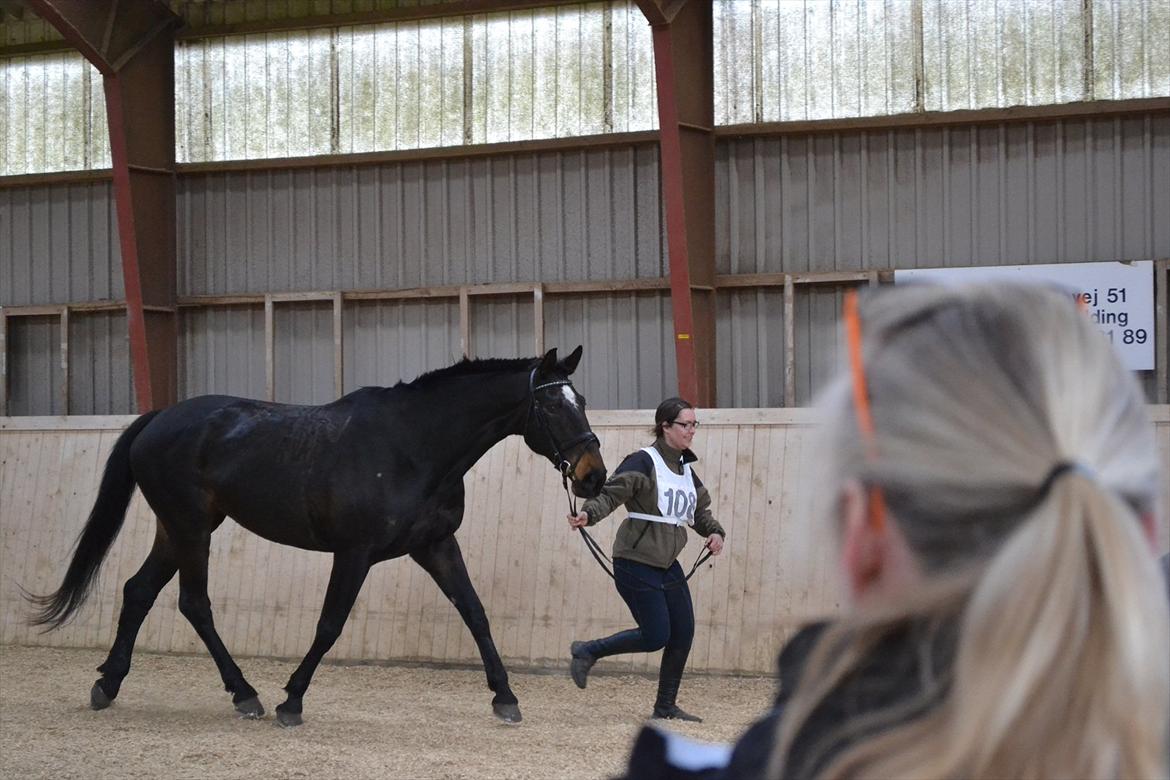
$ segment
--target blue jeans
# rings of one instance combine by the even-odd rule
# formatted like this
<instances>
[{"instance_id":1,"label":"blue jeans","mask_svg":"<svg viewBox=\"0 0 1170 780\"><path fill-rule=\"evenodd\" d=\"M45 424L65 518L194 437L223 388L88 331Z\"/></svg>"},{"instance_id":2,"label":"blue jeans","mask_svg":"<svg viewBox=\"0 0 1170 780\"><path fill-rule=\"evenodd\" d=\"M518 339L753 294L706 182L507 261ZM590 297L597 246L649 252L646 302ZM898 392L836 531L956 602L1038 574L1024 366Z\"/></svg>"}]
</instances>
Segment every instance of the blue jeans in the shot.
<instances>
[{"instance_id":1,"label":"blue jeans","mask_svg":"<svg viewBox=\"0 0 1170 780\"><path fill-rule=\"evenodd\" d=\"M677 561L665 570L622 558L615 558L614 572L617 589L630 610L638 627L573 646L574 658L598 658L625 653L663 651L659 673L658 693L654 709L654 717L678 717L679 710L675 703L694 634L693 606L687 582Z\"/></svg>"},{"instance_id":2,"label":"blue jeans","mask_svg":"<svg viewBox=\"0 0 1170 780\"><path fill-rule=\"evenodd\" d=\"M614 571L617 588L639 627L588 642L588 652L596 658L634 652L651 652L664 649L660 673L662 679L680 680L691 647L694 633L693 602L680 565L676 560L667 570L621 558L615 558Z\"/></svg>"},{"instance_id":3,"label":"blue jeans","mask_svg":"<svg viewBox=\"0 0 1170 780\"><path fill-rule=\"evenodd\" d=\"M692 643L694 632L694 612L689 588L684 578L680 564L676 561L666 570L625 559L618 558L613 561L617 590L629 608L641 634L641 651L650 652L665 648L682 652L684 664Z\"/></svg>"}]
</instances>

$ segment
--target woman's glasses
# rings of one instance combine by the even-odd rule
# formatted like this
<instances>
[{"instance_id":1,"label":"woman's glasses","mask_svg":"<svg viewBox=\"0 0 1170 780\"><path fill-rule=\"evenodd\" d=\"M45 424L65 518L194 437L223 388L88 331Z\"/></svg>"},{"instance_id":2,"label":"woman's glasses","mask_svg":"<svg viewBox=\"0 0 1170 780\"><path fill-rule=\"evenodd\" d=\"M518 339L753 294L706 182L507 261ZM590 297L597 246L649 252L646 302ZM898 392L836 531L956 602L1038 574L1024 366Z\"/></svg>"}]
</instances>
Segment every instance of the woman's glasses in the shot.
<instances>
[{"instance_id":1,"label":"woman's glasses","mask_svg":"<svg viewBox=\"0 0 1170 780\"><path fill-rule=\"evenodd\" d=\"M698 421L682 422L676 421L672 421L668 424L683 428L687 430L693 430L700 426Z\"/></svg>"}]
</instances>

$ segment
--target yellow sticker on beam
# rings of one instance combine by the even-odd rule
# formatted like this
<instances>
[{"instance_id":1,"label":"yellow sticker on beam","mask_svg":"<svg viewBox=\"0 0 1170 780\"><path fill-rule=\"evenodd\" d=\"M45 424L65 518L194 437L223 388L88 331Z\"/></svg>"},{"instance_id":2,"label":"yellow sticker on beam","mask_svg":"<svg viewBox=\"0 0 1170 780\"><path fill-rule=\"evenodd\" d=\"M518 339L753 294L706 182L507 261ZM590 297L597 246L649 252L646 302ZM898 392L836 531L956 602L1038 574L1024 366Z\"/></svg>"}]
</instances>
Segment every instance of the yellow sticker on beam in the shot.
<instances>
[{"instance_id":1,"label":"yellow sticker on beam","mask_svg":"<svg viewBox=\"0 0 1170 780\"><path fill-rule=\"evenodd\" d=\"M691 337L689 333L683 333L679 332L681 333L676 334L676 340L689 340Z\"/></svg>"}]
</instances>

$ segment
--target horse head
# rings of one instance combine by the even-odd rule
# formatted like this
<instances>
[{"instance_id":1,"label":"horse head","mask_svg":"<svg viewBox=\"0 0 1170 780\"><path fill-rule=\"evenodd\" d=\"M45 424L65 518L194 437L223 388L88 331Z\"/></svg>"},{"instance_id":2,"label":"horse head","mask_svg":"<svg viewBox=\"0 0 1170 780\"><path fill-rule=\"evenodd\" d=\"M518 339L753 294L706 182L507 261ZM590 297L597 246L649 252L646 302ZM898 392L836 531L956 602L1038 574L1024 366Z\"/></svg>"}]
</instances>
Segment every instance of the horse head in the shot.
<instances>
[{"instance_id":1,"label":"horse head","mask_svg":"<svg viewBox=\"0 0 1170 780\"><path fill-rule=\"evenodd\" d=\"M558 361L556 348L549 350L531 372L529 378L530 407L524 431L525 443L535 452L549 459L558 470L571 481L574 494L586 498L597 496L606 480L606 469L600 452L599 441L592 431L585 413L585 398L575 390L569 378L576 368L582 354L582 347L578 346L567 358Z\"/></svg>"}]
</instances>

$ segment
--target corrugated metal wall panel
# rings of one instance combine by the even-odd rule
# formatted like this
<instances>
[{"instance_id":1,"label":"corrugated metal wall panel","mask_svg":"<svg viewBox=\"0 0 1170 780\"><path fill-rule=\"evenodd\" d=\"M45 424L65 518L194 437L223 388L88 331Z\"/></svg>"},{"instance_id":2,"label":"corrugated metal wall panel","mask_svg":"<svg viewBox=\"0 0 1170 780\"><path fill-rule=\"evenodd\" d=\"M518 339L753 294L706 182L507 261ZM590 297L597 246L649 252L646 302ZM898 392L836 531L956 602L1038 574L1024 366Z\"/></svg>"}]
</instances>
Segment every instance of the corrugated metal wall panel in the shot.
<instances>
[{"instance_id":1,"label":"corrugated metal wall panel","mask_svg":"<svg viewBox=\"0 0 1170 780\"><path fill-rule=\"evenodd\" d=\"M506 298L475 298L471 300L471 329L472 355L479 357L497 357L501 358L530 357L536 355L535 340L534 305L531 297L523 298L510 296Z\"/></svg>"},{"instance_id":2,"label":"corrugated metal wall panel","mask_svg":"<svg viewBox=\"0 0 1170 780\"><path fill-rule=\"evenodd\" d=\"M1166 194L1170 115L1150 115L1145 117L908 130L852 132L733 141L720 144L717 151L717 271L723 273L844 270L1161 258L1170 256L1170 199Z\"/></svg>"},{"instance_id":3,"label":"corrugated metal wall panel","mask_svg":"<svg viewBox=\"0 0 1170 780\"><path fill-rule=\"evenodd\" d=\"M787 272L1151 259L1170 257L1170 115L1144 117L892 131L853 132L724 142L717 148L717 269L719 273ZM750 292L720 296L718 393L723 405L772 405L782 398L782 369L767 372L733 356L756 351L771 361L783 360L781 344L762 352ZM795 304L797 404L808 404L836 364L840 290L798 287ZM782 299L778 291L765 319L776 323L775 338L782 338ZM1152 392L1152 379L1142 378Z\"/></svg>"},{"instance_id":4,"label":"corrugated metal wall panel","mask_svg":"<svg viewBox=\"0 0 1170 780\"><path fill-rule=\"evenodd\" d=\"M613 4L610 19L612 34L608 39L613 47L612 64L613 100L612 118L607 129L617 132L629 132L655 129L658 125L657 103L652 41L647 33L645 17L634 3L622 4Z\"/></svg>"},{"instance_id":5,"label":"corrugated metal wall panel","mask_svg":"<svg viewBox=\"0 0 1170 780\"><path fill-rule=\"evenodd\" d=\"M1165 0L1092 0L1094 68L1091 99L1120 99L1158 96L1170 94L1170 3Z\"/></svg>"},{"instance_id":6,"label":"corrugated metal wall panel","mask_svg":"<svg viewBox=\"0 0 1170 780\"><path fill-rule=\"evenodd\" d=\"M302 404L320 404L330 402L338 397L334 385L334 343L332 306L327 303L288 303L276 306L274 318L275 342L274 346L275 400L279 402Z\"/></svg>"},{"instance_id":7,"label":"corrugated metal wall panel","mask_svg":"<svg viewBox=\"0 0 1170 780\"><path fill-rule=\"evenodd\" d=\"M35 16L29 9L23 9L21 18L17 19L14 15L7 15L4 11L0 11L0 45L9 45L13 46L38 43L46 41L59 41L63 38L51 25Z\"/></svg>"},{"instance_id":8,"label":"corrugated metal wall panel","mask_svg":"<svg viewBox=\"0 0 1170 780\"><path fill-rule=\"evenodd\" d=\"M1001 106L1059 103L1086 99L1085 94L1084 65L1086 20L1082 0L995 0L991 2L951 2L947 0L923 0L924 101L926 110L946 110ZM1140 2L1126 2L1140 16ZM1107 64L1097 60L1099 69Z\"/></svg>"},{"instance_id":9,"label":"corrugated metal wall panel","mask_svg":"<svg viewBox=\"0 0 1170 780\"><path fill-rule=\"evenodd\" d=\"M88 415L125 414L135 410L128 327L125 312L72 312L69 319L69 341L70 383L69 414Z\"/></svg>"},{"instance_id":10,"label":"corrugated metal wall panel","mask_svg":"<svg viewBox=\"0 0 1170 780\"><path fill-rule=\"evenodd\" d=\"M111 163L103 86L100 74L77 53L63 52L35 56L0 59L0 176L30 173L110 167Z\"/></svg>"},{"instance_id":11,"label":"corrugated metal wall panel","mask_svg":"<svg viewBox=\"0 0 1170 780\"><path fill-rule=\"evenodd\" d=\"M370 26L343 28L337 34L339 103L339 148L351 152L457 145L464 143L464 19L457 17L422 24Z\"/></svg>"},{"instance_id":12,"label":"corrugated metal wall panel","mask_svg":"<svg viewBox=\"0 0 1170 780\"><path fill-rule=\"evenodd\" d=\"M784 305L782 287L753 290L730 290L717 296L717 363L716 388L718 402L721 407L777 407L785 405L784 390L785 351L784 338ZM813 402L815 396L842 366L843 353L838 332L845 288L800 286L794 298L795 351L795 405L804 406Z\"/></svg>"},{"instance_id":13,"label":"corrugated metal wall panel","mask_svg":"<svg viewBox=\"0 0 1170 780\"><path fill-rule=\"evenodd\" d=\"M178 241L180 294L189 295L297 290L372 289L489 282L606 279L663 276L666 266L656 147L650 144L621 149L604 149L395 164L372 167L200 175L179 178Z\"/></svg>"},{"instance_id":14,"label":"corrugated metal wall panel","mask_svg":"<svg viewBox=\"0 0 1170 780\"><path fill-rule=\"evenodd\" d=\"M715 117L718 124L732 124L902 113L914 110L915 84L910 0L828 2L823 0L720 0L714 7L714 37Z\"/></svg>"},{"instance_id":15,"label":"corrugated metal wall panel","mask_svg":"<svg viewBox=\"0 0 1170 780\"><path fill-rule=\"evenodd\" d=\"M913 0L718 0L714 10L715 118L719 124L731 124L1074 102L1084 100L1170 96L1170 5L1164 0L1093 0L1086 15L1084 0L921 0L921 30L917 30ZM1085 79L1086 37L1091 38L1090 85ZM916 74L919 51L922 59L921 85ZM916 90L921 89L921 104L916 103Z\"/></svg>"},{"instance_id":16,"label":"corrugated metal wall panel","mask_svg":"<svg viewBox=\"0 0 1170 780\"><path fill-rule=\"evenodd\" d=\"M670 299L667 293L652 292L609 296L553 297L545 299L545 348L557 347L562 355L582 344L585 348L581 364L574 378L575 387L586 397L591 408L600 409L654 408L663 398L677 394L677 385Z\"/></svg>"},{"instance_id":17,"label":"corrugated metal wall panel","mask_svg":"<svg viewBox=\"0 0 1170 780\"><path fill-rule=\"evenodd\" d=\"M658 124L649 27L634 3L612 2L387 24L264 33L180 41L175 48L177 162L252 159L420 148L652 129ZM109 141L101 77L79 54L73 52L0 59L0 90L6 108L0 115L0 175L110 167ZM291 8L246 8L237 4L214 18L251 19L302 15ZM203 18L208 12L202 3L184 3L177 10Z\"/></svg>"},{"instance_id":18,"label":"corrugated metal wall panel","mask_svg":"<svg viewBox=\"0 0 1170 780\"><path fill-rule=\"evenodd\" d=\"M749 290L729 290L716 296L716 396L720 405L727 407L778 407L784 405L784 313L783 290L779 288Z\"/></svg>"},{"instance_id":19,"label":"corrugated metal wall panel","mask_svg":"<svg viewBox=\"0 0 1170 780\"><path fill-rule=\"evenodd\" d=\"M180 316L178 396L184 398L213 393L263 399L266 393L264 312L261 306L246 307L219 307L203 309L183 309Z\"/></svg>"},{"instance_id":20,"label":"corrugated metal wall panel","mask_svg":"<svg viewBox=\"0 0 1170 780\"><path fill-rule=\"evenodd\" d=\"M188 40L176 45L176 154L180 162L293 156L472 144L655 128L657 117L650 31L635 3L614 1L465 17ZM719 0L714 9L715 122L731 124L1170 95L1170 3L1160 0L1020 0L923 0L919 32L911 0ZM97 72L76 53L60 53L0 60L0 90L9 108L1 113L0 175L102 167L110 165L103 92ZM181 13L237 20L298 16L310 6L234 5L212 13L201 3L179 3Z\"/></svg>"},{"instance_id":21,"label":"corrugated metal wall panel","mask_svg":"<svg viewBox=\"0 0 1170 780\"><path fill-rule=\"evenodd\" d=\"M795 297L794 319L796 324L795 342L796 360L795 370L796 384L796 406L810 405L817 395L844 365L844 351L839 338L841 317L845 289L832 287L812 287L799 290Z\"/></svg>"},{"instance_id":22,"label":"corrugated metal wall panel","mask_svg":"<svg viewBox=\"0 0 1170 780\"><path fill-rule=\"evenodd\" d=\"M397 23L201 39L176 45L177 159L182 162L378 151L512 141L654 128L657 120L649 29L635 4L615 2Z\"/></svg>"},{"instance_id":23,"label":"corrugated metal wall panel","mask_svg":"<svg viewBox=\"0 0 1170 780\"><path fill-rule=\"evenodd\" d=\"M8 318L7 328L8 414L13 415L64 415L62 388L63 379L60 356L60 320L57 316Z\"/></svg>"},{"instance_id":24,"label":"corrugated metal wall panel","mask_svg":"<svg viewBox=\"0 0 1170 780\"><path fill-rule=\"evenodd\" d=\"M289 20L328 14L345 14L379 10L432 6L455 5L463 0L327 0L327 2L302 0L169 0L168 5L174 12L182 16L189 27L196 29L214 26L271 20Z\"/></svg>"},{"instance_id":25,"label":"corrugated metal wall panel","mask_svg":"<svg viewBox=\"0 0 1170 780\"><path fill-rule=\"evenodd\" d=\"M205 39L179 43L175 46L176 131L176 159L180 162L312 155L336 151L335 95L332 68L335 32L327 29Z\"/></svg>"},{"instance_id":26,"label":"corrugated metal wall panel","mask_svg":"<svg viewBox=\"0 0 1170 780\"><path fill-rule=\"evenodd\" d=\"M124 297L112 186L106 182L85 184L51 185L0 189L0 305L59 303Z\"/></svg>"},{"instance_id":27,"label":"corrugated metal wall panel","mask_svg":"<svg viewBox=\"0 0 1170 780\"><path fill-rule=\"evenodd\" d=\"M365 386L391 386L401 381L410 381L425 372L450 365L460 359L459 305L456 301L441 300L421 301L377 301L347 303L344 321L344 380L346 392Z\"/></svg>"}]
</instances>

